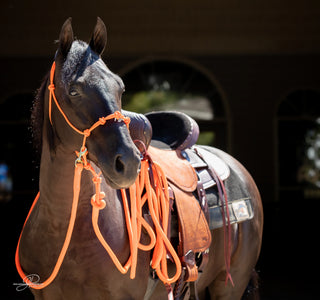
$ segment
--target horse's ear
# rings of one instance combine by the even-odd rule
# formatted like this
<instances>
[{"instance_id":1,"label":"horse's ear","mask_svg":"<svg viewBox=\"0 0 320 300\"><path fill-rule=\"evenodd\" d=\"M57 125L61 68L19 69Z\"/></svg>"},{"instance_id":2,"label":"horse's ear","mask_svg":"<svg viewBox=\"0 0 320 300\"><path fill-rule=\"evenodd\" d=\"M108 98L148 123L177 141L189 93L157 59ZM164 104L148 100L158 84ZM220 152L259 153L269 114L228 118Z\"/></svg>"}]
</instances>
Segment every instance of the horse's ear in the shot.
<instances>
[{"instance_id":1,"label":"horse's ear","mask_svg":"<svg viewBox=\"0 0 320 300\"><path fill-rule=\"evenodd\" d=\"M101 55L105 48L107 41L107 32L106 27L103 21L98 17L97 20L89 45L93 51L94 51L98 54Z\"/></svg>"},{"instance_id":2,"label":"horse's ear","mask_svg":"<svg viewBox=\"0 0 320 300\"><path fill-rule=\"evenodd\" d=\"M59 38L59 51L65 59L69 51L74 40L73 32L71 23L72 19L70 16L64 23L61 29L60 35Z\"/></svg>"}]
</instances>

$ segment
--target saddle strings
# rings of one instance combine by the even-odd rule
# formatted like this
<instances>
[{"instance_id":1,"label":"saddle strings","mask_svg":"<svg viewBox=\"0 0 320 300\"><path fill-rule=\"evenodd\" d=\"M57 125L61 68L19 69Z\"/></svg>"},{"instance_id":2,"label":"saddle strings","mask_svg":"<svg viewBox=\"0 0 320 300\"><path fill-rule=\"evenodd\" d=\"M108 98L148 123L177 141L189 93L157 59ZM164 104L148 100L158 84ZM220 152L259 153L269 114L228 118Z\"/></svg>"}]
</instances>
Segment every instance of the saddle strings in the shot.
<instances>
[{"instance_id":1,"label":"saddle strings","mask_svg":"<svg viewBox=\"0 0 320 300\"><path fill-rule=\"evenodd\" d=\"M126 189L121 189L121 192L130 246L130 257L123 267L115 254L103 237L98 226L99 211L105 207L107 203L103 200L105 193L100 191L100 185L103 179L95 171L87 159L88 152L85 146L87 137L89 137L92 131L99 126L105 124L107 120L113 119L124 122L129 130L130 118L124 116L118 111L105 117L101 118L90 128L83 131L79 130L70 122L60 106L55 96L54 91L55 87L53 83L55 68L55 63L53 63L50 74L49 95L49 117L51 124L52 98L63 117L70 127L83 136L83 142L79 152L76 151L77 158L75 162L75 168L73 188L73 197L71 213L68 227L64 243L54 268L50 276L42 283L33 283L23 271L20 263L19 254L20 242L23 230L35 205L40 197L40 191L37 195L31 207L26 219L18 241L15 256L15 260L17 271L24 282L29 286L35 289L42 289L49 285L54 280L58 273L62 264L70 243L76 216L80 191L81 174L84 168L92 173L96 192L91 198L92 210L92 222L95 233L100 242L107 252L115 265L120 272L125 274L131 266L130 279L135 278L136 272L138 248L144 251L149 251L153 249L153 254L151 264L152 268L156 270L158 276L166 286L178 280L181 274L181 262L176 252L167 236L169 217L169 200L168 185L166 177L161 168L157 163L152 161L148 154L144 151L144 157L141 162L141 170L134 184L129 188L130 202L131 206L129 207ZM147 201L152 219L155 228L155 232L142 216L142 207ZM174 276L170 278L168 274L167 263L167 256L169 253L172 257L176 267L176 272ZM140 241L142 227L144 227L150 237L150 241L148 245L141 244ZM153 180L149 180L151 172Z\"/></svg>"}]
</instances>

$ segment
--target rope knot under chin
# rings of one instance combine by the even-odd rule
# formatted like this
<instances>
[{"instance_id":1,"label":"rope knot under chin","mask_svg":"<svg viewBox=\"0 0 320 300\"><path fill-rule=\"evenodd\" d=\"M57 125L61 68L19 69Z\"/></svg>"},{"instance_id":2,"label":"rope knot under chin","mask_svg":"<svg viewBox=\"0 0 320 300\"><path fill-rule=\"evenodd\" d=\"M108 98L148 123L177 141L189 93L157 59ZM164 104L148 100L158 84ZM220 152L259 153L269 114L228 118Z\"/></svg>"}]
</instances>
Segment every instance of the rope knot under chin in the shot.
<instances>
[{"instance_id":1,"label":"rope knot under chin","mask_svg":"<svg viewBox=\"0 0 320 300\"><path fill-rule=\"evenodd\" d=\"M95 194L92 196L91 201L91 205L99 209L100 210L105 208L106 204L105 200L103 198L105 197L105 193L104 192L100 192L99 196L98 198L96 194Z\"/></svg>"}]
</instances>

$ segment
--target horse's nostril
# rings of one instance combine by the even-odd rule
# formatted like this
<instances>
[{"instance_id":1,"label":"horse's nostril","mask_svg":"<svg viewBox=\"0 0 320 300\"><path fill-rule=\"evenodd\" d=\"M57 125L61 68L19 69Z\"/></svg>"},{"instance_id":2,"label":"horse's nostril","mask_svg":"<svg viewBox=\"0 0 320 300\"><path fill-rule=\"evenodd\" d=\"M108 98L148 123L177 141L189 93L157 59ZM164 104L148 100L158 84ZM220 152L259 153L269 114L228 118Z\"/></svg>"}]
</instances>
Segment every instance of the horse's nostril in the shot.
<instances>
[{"instance_id":1,"label":"horse's nostril","mask_svg":"<svg viewBox=\"0 0 320 300\"><path fill-rule=\"evenodd\" d=\"M124 173L125 166L121 159L121 158L120 154L119 156L117 156L115 163L115 168L118 173Z\"/></svg>"}]
</instances>

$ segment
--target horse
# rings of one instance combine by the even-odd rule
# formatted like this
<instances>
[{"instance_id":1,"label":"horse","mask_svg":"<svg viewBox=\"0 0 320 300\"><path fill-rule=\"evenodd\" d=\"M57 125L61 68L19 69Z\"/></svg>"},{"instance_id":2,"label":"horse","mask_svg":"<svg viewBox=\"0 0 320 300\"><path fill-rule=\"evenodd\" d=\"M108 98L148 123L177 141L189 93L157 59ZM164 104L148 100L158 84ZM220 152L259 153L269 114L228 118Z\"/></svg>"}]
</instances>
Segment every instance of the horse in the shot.
<instances>
[{"instance_id":1,"label":"horse","mask_svg":"<svg viewBox=\"0 0 320 300\"><path fill-rule=\"evenodd\" d=\"M120 77L110 71L102 60L101 55L106 47L107 35L106 28L102 20L98 18L89 44L74 39L71 18L65 21L60 32L58 49L55 56L55 72L46 75L36 97L32 114L33 133L41 152L39 190L39 196L24 226L17 249L16 258L25 274L34 274L42 282L49 278L56 264L60 249L63 247L73 206L75 169L75 151L85 144L88 152L87 157L96 173L101 172L102 176L101 189L105 195L106 207L100 211L98 224L102 234L119 261L123 266L130 255L130 244L120 189L128 188L135 182L141 167L141 154L131 137L124 116L114 114L121 111L121 96L124 90L124 85ZM146 299L147 294L149 299L167 299L167 291L164 285L158 284L150 294L149 284L151 251L138 251L136 272L133 279L128 273L122 274L105 251L97 237L91 224L92 207L89 201L95 190L91 172L83 172L79 183L81 187L78 197L78 205L72 233L59 270L50 284L43 288L37 288L31 282L30 287L35 299ZM222 228L212 231L212 241L209 251L209 261L196 283L199 299L240 299L248 285L258 259L262 240L263 213L260 194L252 178L244 167L236 160L225 152L209 146L208 150L224 160L231 170L231 175L225 185L226 192L232 195L239 189L245 190L252 200L254 218L241 223L231 225L231 254L230 270L234 284L225 283L226 268L224 262L224 233ZM113 116L103 120L91 131L83 137L83 132L103 116ZM141 241L148 241L148 234L143 230L141 234ZM60 106L54 104L51 93L53 89Z\"/></svg>"}]
</instances>

